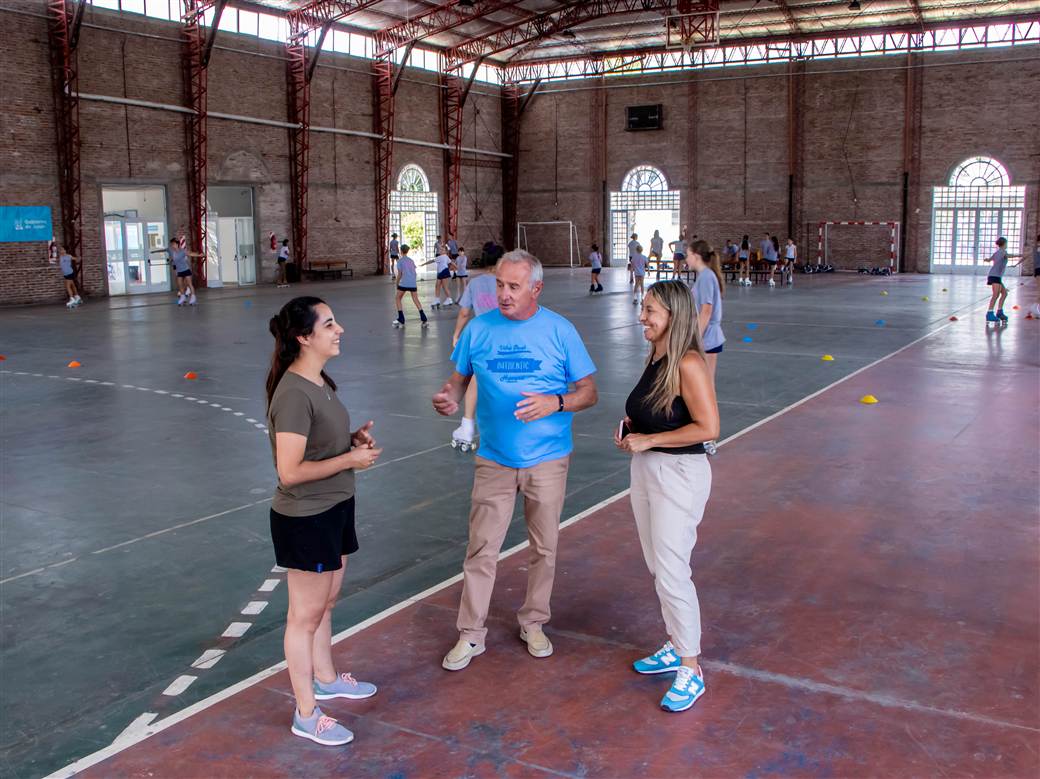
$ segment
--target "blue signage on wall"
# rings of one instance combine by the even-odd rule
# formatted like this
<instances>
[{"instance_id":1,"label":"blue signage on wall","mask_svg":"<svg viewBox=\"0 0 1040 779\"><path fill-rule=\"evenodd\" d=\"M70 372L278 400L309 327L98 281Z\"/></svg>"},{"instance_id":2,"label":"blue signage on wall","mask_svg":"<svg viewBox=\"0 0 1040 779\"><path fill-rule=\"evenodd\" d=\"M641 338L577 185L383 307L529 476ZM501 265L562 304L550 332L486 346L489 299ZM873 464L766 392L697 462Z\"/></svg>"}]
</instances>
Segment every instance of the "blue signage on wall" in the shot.
<instances>
[{"instance_id":1,"label":"blue signage on wall","mask_svg":"<svg viewBox=\"0 0 1040 779\"><path fill-rule=\"evenodd\" d=\"M0 206L0 242L49 242L53 235L51 208L46 206Z\"/></svg>"}]
</instances>

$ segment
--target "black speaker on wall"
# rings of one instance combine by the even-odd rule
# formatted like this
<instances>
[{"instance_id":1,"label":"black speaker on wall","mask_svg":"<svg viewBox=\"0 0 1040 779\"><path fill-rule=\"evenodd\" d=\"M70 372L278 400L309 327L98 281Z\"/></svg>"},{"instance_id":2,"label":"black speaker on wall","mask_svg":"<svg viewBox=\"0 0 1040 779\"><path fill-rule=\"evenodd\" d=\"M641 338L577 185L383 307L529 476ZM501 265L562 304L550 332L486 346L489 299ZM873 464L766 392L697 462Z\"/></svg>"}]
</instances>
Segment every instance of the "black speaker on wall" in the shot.
<instances>
[{"instance_id":1,"label":"black speaker on wall","mask_svg":"<svg viewBox=\"0 0 1040 779\"><path fill-rule=\"evenodd\" d=\"M663 107L660 103L656 105L630 106L626 108L626 131L658 130L662 128L663 120Z\"/></svg>"}]
</instances>

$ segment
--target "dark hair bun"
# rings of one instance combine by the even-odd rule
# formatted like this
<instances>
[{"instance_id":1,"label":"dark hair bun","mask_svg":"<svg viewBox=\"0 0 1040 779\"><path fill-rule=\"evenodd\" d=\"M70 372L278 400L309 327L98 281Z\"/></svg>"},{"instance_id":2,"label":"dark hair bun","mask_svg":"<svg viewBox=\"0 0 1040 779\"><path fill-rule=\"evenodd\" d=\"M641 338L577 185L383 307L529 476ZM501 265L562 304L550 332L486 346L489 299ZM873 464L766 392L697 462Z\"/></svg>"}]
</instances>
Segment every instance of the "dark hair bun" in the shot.
<instances>
[{"instance_id":1,"label":"dark hair bun","mask_svg":"<svg viewBox=\"0 0 1040 779\"><path fill-rule=\"evenodd\" d=\"M272 336L276 338L280 337L280 323L278 315L271 317L269 324L269 330Z\"/></svg>"}]
</instances>

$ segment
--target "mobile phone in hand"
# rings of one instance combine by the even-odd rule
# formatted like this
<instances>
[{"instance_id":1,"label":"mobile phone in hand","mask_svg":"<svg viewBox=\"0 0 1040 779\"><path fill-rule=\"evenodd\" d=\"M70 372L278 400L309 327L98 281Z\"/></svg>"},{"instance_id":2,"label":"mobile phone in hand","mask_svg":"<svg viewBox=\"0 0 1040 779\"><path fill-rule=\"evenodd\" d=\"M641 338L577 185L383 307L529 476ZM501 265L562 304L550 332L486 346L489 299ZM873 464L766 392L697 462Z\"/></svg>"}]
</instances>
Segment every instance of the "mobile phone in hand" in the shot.
<instances>
[{"instance_id":1,"label":"mobile phone in hand","mask_svg":"<svg viewBox=\"0 0 1040 779\"><path fill-rule=\"evenodd\" d=\"M623 439L629 432L624 419L619 421L618 431L618 435L619 439Z\"/></svg>"}]
</instances>

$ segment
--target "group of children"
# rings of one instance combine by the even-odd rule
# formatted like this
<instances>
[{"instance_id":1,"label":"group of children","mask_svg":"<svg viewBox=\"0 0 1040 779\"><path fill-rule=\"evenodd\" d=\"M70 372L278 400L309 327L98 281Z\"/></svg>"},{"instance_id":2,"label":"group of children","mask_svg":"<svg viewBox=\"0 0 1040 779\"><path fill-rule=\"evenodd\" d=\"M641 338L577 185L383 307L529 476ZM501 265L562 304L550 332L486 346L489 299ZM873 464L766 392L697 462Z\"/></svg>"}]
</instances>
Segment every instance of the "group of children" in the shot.
<instances>
[{"instance_id":1,"label":"group of children","mask_svg":"<svg viewBox=\"0 0 1040 779\"><path fill-rule=\"evenodd\" d=\"M434 257L418 267L436 266L435 298L431 307L435 309L450 307L463 300L469 281L468 260L464 247L459 246L452 235L443 243L439 234L434 243ZM409 294L419 314L421 326L428 327L428 319L418 295L417 281L417 265L409 255L410 247L400 242L397 233L392 233L388 248L390 259L390 280L397 285L395 301L398 314L392 323L395 328L406 325L402 304L405 293ZM456 284L454 299L452 295L452 281Z\"/></svg>"}]
</instances>

